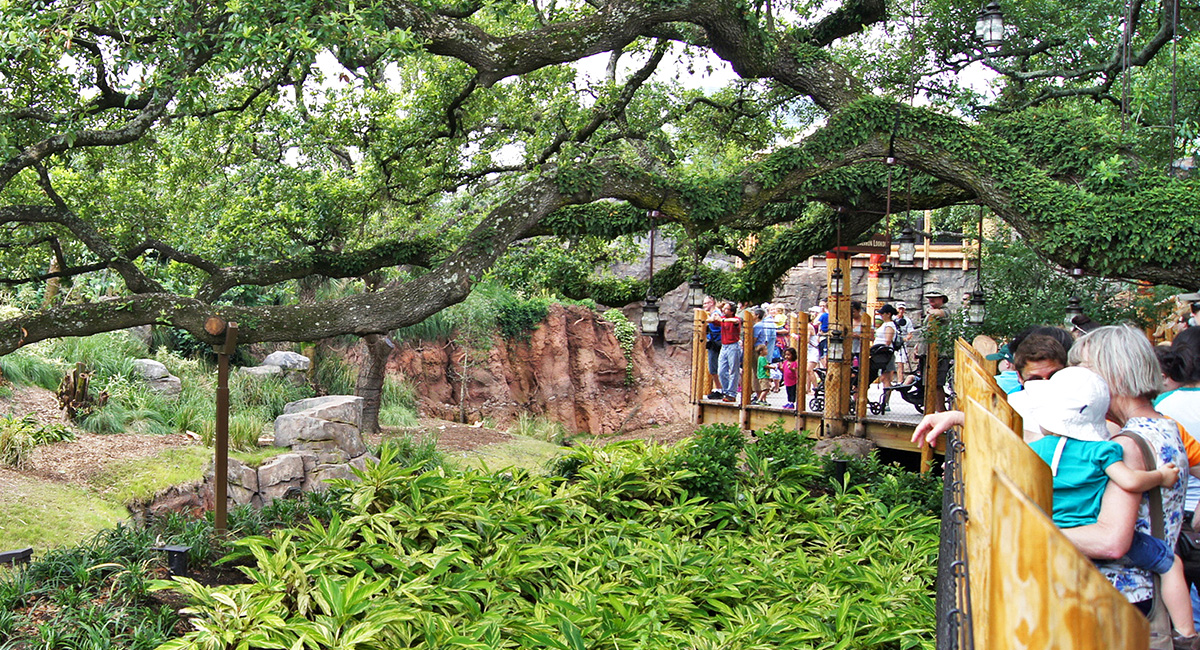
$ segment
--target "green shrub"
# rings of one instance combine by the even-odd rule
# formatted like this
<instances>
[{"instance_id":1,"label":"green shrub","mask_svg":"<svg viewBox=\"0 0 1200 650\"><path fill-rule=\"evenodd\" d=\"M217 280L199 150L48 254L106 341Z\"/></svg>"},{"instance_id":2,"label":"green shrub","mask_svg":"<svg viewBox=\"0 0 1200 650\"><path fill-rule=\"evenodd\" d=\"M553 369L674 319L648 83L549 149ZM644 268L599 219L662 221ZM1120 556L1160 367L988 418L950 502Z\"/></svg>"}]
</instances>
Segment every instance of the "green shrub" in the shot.
<instances>
[{"instance_id":1,"label":"green shrub","mask_svg":"<svg viewBox=\"0 0 1200 650\"><path fill-rule=\"evenodd\" d=\"M742 431L737 426L726 424L712 424L698 428L692 439L685 444L684 451L676 460L678 469L685 470L689 474L679 481L690 494L717 500L728 500L735 493L739 480L737 467L739 454L743 449L745 441Z\"/></svg>"},{"instance_id":2,"label":"green shrub","mask_svg":"<svg viewBox=\"0 0 1200 650\"><path fill-rule=\"evenodd\" d=\"M753 475L737 500L719 502L690 496L679 483L689 472L672 469L683 451L634 442L579 450L577 475L569 483L516 470L482 474L399 464L393 448L381 449L381 462L363 473L361 482L341 482L343 512L324 522L235 543L251 584L209 588L181 578L168 585L191 597L194 628L168 648L226 647L253 638L259 647L299 647L310 633L320 647L333 647L352 634L370 638L370 647L485 648L833 648L933 648L934 604L931 590L936 568L938 523L907 506L888 509L861 491L813 495L797 485L775 485L773 498L764 498Z\"/></svg>"},{"instance_id":3,"label":"green shrub","mask_svg":"<svg viewBox=\"0 0 1200 650\"><path fill-rule=\"evenodd\" d=\"M34 446L75 439L74 432L60 424L41 425L31 415L20 418L10 415L0 415L0 465L18 468L24 468Z\"/></svg>"},{"instance_id":4,"label":"green shrub","mask_svg":"<svg viewBox=\"0 0 1200 650\"><path fill-rule=\"evenodd\" d=\"M441 466L445 463L444 454L436 449L437 438L426 436L419 437L408 434L403 434L398 436L384 438L376 450L376 455L380 457L387 455L393 458L395 463L410 467L419 467L426 471Z\"/></svg>"},{"instance_id":5,"label":"green shrub","mask_svg":"<svg viewBox=\"0 0 1200 650\"><path fill-rule=\"evenodd\" d=\"M240 372L230 374L230 404L238 406L235 412L254 414L260 421L272 421L283 413L284 406L288 403L315 396L313 390L307 385L298 385L289 378L281 376L257 377Z\"/></svg>"},{"instance_id":6,"label":"green shrub","mask_svg":"<svg viewBox=\"0 0 1200 650\"><path fill-rule=\"evenodd\" d=\"M394 404L386 404L381 406L379 417L379 421L382 426L395 427L414 427L420 425L419 414L413 409L402 405Z\"/></svg>"},{"instance_id":7,"label":"green shrub","mask_svg":"<svg viewBox=\"0 0 1200 650\"><path fill-rule=\"evenodd\" d=\"M506 339L528 340L532 331L546 318L549 307L549 300L543 297L525 298L511 296L498 302L496 306L496 323L501 335Z\"/></svg>"},{"instance_id":8,"label":"green shrub","mask_svg":"<svg viewBox=\"0 0 1200 650\"><path fill-rule=\"evenodd\" d=\"M17 385L31 385L53 390L57 389L65 371L65 364L57 360L44 357L39 352L47 347L43 345L34 345L0 356L0 378Z\"/></svg>"},{"instance_id":9,"label":"green shrub","mask_svg":"<svg viewBox=\"0 0 1200 650\"><path fill-rule=\"evenodd\" d=\"M267 430L268 422L264 420L255 412L232 412L229 417L228 430L229 449L243 451L250 451L257 448L259 439ZM215 419L203 422L200 433L202 443L211 447L215 442Z\"/></svg>"},{"instance_id":10,"label":"green shrub","mask_svg":"<svg viewBox=\"0 0 1200 650\"><path fill-rule=\"evenodd\" d=\"M620 345L626 360L626 371L625 384L630 387L634 382L633 348L639 336L638 330L630 320L619 309L609 309L602 314L603 318L614 325L614 335Z\"/></svg>"},{"instance_id":11,"label":"green shrub","mask_svg":"<svg viewBox=\"0 0 1200 650\"><path fill-rule=\"evenodd\" d=\"M318 346L318 353L315 357L313 379L318 394L333 395L354 395L356 387L358 370L345 361L343 357L328 351L324 351Z\"/></svg>"}]
</instances>

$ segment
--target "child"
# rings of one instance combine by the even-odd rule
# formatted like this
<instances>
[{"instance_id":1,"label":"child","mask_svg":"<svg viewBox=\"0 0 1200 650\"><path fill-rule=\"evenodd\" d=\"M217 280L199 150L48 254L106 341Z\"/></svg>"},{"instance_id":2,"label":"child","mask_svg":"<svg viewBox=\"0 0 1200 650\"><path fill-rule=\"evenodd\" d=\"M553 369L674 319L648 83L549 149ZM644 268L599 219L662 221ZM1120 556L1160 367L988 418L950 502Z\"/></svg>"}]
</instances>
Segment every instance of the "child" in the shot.
<instances>
[{"instance_id":1,"label":"child","mask_svg":"<svg viewBox=\"0 0 1200 650\"><path fill-rule=\"evenodd\" d=\"M1035 418L1045 436L1029 445L1050 466L1053 477L1053 521L1061 528L1069 528L1096 523L1100 511L1102 496L1110 479L1123 489L1133 493L1174 485L1181 471L1173 462L1151 471L1134 470L1123 462L1123 448L1111 439L1104 419L1110 402L1108 387L1098 375L1083 367L1068 367L1057 372L1041 386L1042 397L1034 408ZM1164 541L1136 531L1124 559L1131 565L1161 574L1164 602L1179 635L1190 637L1195 634L1189 592L1184 576L1182 563Z\"/></svg>"},{"instance_id":2,"label":"child","mask_svg":"<svg viewBox=\"0 0 1200 650\"><path fill-rule=\"evenodd\" d=\"M757 357L757 383L756 387L757 392L752 397L750 404L763 406L768 405L767 397L771 389L771 384L770 371L776 366L770 362L769 351L767 345L763 344L758 344L755 349Z\"/></svg>"},{"instance_id":3,"label":"child","mask_svg":"<svg viewBox=\"0 0 1200 650\"><path fill-rule=\"evenodd\" d=\"M780 363L782 376L787 398L787 402L784 406L785 409L792 409L796 408L798 376L799 371L798 364L798 354L795 348L789 347L784 352L784 360Z\"/></svg>"}]
</instances>

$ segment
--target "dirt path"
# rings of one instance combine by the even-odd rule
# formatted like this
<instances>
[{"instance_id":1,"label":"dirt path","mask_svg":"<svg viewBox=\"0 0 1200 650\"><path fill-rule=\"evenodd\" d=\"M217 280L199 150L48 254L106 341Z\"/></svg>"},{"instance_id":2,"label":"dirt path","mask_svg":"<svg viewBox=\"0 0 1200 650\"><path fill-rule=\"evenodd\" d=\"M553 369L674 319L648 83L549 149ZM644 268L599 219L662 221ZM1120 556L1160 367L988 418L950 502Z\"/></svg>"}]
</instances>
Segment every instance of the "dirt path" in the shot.
<instances>
[{"instance_id":1,"label":"dirt path","mask_svg":"<svg viewBox=\"0 0 1200 650\"><path fill-rule=\"evenodd\" d=\"M20 470L0 469L0 494L15 490L17 484L33 479L80 485L111 464L130 459L153 457L168 449L200 444L196 437L183 434L161 435L124 434L97 435L76 430L77 440L38 447L32 453L27 468ZM438 451L461 456L488 446L513 442L518 439L506 432L484 427L475 427L432 418L422 418L418 427L388 430L389 435L408 433L418 436L436 435ZM38 387L15 387L10 398L0 399L0 412L22 417L29 415L44 424L63 422L54 393ZM691 435L694 428L691 424L674 424L601 437L577 437L576 442L594 445L633 439L653 440L661 444L673 444ZM366 438L369 444L377 445L383 436L377 434Z\"/></svg>"}]
</instances>

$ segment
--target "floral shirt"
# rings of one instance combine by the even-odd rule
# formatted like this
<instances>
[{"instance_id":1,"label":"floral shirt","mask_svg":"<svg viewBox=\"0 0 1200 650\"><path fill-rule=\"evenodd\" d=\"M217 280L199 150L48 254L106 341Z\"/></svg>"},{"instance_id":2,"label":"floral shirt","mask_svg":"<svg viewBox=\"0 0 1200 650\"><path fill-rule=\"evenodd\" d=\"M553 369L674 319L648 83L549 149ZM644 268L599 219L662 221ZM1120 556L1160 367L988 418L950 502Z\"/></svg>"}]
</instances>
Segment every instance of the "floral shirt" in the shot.
<instances>
[{"instance_id":1,"label":"floral shirt","mask_svg":"<svg viewBox=\"0 0 1200 650\"><path fill-rule=\"evenodd\" d=\"M1188 461L1177 426L1173 421L1163 418L1130 418L1122 430L1138 433L1157 454L1157 466L1172 462L1179 466L1182 476L1188 473ZM1097 563L1097 568L1129 601L1135 603L1149 600L1153 597L1152 574L1148 571L1129 566L1123 559L1109 562ZM1165 540L1170 548L1174 548L1182 523L1186 481L1177 481L1176 485L1169 488L1162 488ZM1148 497L1144 494L1140 503L1136 523L1136 531L1151 534Z\"/></svg>"}]
</instances>

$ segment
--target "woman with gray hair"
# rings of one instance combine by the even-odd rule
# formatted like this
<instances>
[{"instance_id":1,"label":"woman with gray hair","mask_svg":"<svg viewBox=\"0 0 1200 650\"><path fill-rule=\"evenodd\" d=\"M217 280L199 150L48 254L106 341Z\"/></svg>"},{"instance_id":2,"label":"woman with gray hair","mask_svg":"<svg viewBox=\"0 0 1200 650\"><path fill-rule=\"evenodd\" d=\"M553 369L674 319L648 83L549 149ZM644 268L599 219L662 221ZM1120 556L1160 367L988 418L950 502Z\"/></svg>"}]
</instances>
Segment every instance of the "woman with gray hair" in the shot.
<instances>
[{"instance_id":1,"label":"woman with gray hair","mask_svg":"<svg viewBox=\"0 0 1200 650\"><path fill-rule=\"evenodd\" d=\"M1145 440L1154 457L1145 460L1138 445L1126 435L1114 438L1123 448L1125 463L1136 469L1151 469L1173 462L1185 473L1189 467L1178 425L1155 410L1152 401L1163 388L1161 373L1153 348L1144 333L1128 325L1101 327L1081 337L1072 347L1069 354L1071 364L1086 367L1102 377L1109 388L1111 397L1107 418L1125 433L1133 433ZM1104 494L1099 520L1096 524L1063 530L1068 538L1086 555L1097 560L1097 567L1127 599L1147 612L1153 595L1152 574L1116 561L1128 550L1134 530L1150 534L1149 498L1145 495L1126 492L1110 482ZM1182 524L1185 483L1179 480L1175 485L1161 489L1165 542L1173 549ZM1190 621L1178 621L1177 626L1192 634Z\"/></svg>"}]
</instances>

